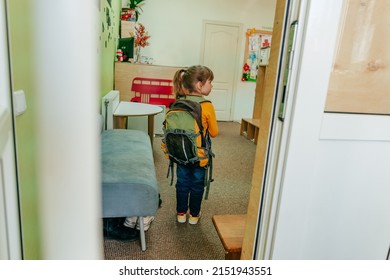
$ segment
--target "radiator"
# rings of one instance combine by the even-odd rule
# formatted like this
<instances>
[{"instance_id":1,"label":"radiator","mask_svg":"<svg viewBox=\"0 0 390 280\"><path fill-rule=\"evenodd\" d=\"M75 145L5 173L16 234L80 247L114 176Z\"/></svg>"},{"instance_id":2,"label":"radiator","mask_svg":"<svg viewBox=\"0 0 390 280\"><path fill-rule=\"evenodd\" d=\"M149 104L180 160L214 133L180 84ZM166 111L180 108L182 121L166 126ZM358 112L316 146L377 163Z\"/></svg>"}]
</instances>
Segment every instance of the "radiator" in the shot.
<instances>
[{"instance_id":1,"label":"radiator","mask_svg":"<svg viewBox=\"0 0 390 280\"><path fill-rule=\"evenodd\" d=\"M119 104L119 91L113 90L112 90L102 98L102 106L101 111L104 118L104 128L105 130L109 129L113 129L113 127L114 119L113 114L115 110Z\"/></svg>"}]
</instances>

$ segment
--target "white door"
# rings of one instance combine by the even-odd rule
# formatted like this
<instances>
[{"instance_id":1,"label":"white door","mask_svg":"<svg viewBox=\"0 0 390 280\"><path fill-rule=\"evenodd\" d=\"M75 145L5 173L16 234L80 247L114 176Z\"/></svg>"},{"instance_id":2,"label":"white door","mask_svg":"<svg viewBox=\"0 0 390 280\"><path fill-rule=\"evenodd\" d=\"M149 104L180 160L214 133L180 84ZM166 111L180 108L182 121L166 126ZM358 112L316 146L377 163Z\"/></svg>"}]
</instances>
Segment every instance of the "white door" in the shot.
<instances>
[{"instance_id":1,"label":"white door","mask_svg":"<svg viewBox=\"0 0 390 280\"><path fill-rule=\"evenodd\" d=\"M276 259L387 259L390 241L390 187L390 174L387 169L390 164L390 115L378 115L330 113L324 113L331 71L340 67L334 60L338 44L343 39L339 37L339 28L345 25L348 3L361 3L357 1L322 0L310 1L302 1L302 8L298 24L298 44L292 74L295 82L291 87L286 105L285 122L281 123L275 111L273 126L278 129L281 136L279 143L275 143L276 131L271 137L269 155L271 160L268 164L269 170L275 170L275 175L268 171L263 190L257 258ZM359 16L376 10L374 1L359 8ZM350 72L339 70L342 75L355 74L367 68L361 67ZM388 63L385 56L379 52L376 59ZM385 50L387 45L386 37L382 36ZM347 33L349 40L354 34ZM376 79L377 83L388 82ZM364 15L361 19L369 20ZM358 62L364 64L364 60Z\"/></svg>"},{"instance_id":2,"label":"white door","mask_svg":"<svg viewBox=\"0 0 390 280\"><path fill-rule=\"evenodd\" d=\"M22 259L21 246L21 241L19 213L16 169L14 139L11 100L11 92L9 68L8 45L7 39L5 18L4 1L1 1L0 6L0 89L0 259Z\"/></svg>"},{"instance_id":3,"label":"white door","mask_svg":"<svg viewBox=\"0 0 390 280\"><path fill-rule=\"evenodd\" d=\"M201 64L207 66L212 70L214 74L213 89L208 98L212 101L216 111L217 120L224 121L228 121L232 120L232 102L234 93L236 88L237 74L237 69L239 54L239 50L240 36L242 27L238 24L219 23L206 21L203 28L203 41L201 60Z\"/></svg>"}]
</instances>

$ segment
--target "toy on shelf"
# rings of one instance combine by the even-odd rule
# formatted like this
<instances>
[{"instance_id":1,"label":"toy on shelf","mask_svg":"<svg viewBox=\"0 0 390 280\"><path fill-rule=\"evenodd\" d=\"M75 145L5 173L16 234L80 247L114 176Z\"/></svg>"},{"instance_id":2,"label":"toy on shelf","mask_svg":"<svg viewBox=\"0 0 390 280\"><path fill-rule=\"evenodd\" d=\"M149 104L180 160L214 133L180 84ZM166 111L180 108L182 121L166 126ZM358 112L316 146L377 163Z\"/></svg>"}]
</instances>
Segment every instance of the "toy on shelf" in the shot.
<instances>
[{"instance_id":1,"label":"toy on shelf","mask_svg":"<svg viewBox=\"0 0 390 280\"><path fill-rule=\"evenodd\" d=\"M119 48L116 52L117 61L122 62L123 62L124 58L123 55L123 51L120 49Z\"/></svg>"},{"instance_id":2,"label":"toy on shelf","mask_svg":"<svg viewBox=\"0 0 390 280\"><path fill-rule=\"evenodd\" d=\"M122 8L121 15L121 20L126 21L136 22L136 11L134 9L128 8Z\"/></svg>"}]
</instances>

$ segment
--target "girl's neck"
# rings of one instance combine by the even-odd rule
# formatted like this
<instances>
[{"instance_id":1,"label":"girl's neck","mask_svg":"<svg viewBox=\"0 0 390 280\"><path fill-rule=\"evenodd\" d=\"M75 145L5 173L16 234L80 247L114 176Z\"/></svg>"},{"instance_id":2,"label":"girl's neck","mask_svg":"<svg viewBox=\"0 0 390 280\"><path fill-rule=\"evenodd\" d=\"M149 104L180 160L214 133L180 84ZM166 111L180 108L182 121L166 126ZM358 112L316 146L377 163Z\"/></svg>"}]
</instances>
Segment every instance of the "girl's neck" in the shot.
<instances>
[{"instance_id":1,"label":"girl's neck","mask_svg":"<svg viewBox=\"0 0 390 280\"><path fill-rule=\"evenodd\" d=\"M200 97L204 96L200 93L193 92L188 95L193 96L202 96Z\"/></svg>"}]
</instances>

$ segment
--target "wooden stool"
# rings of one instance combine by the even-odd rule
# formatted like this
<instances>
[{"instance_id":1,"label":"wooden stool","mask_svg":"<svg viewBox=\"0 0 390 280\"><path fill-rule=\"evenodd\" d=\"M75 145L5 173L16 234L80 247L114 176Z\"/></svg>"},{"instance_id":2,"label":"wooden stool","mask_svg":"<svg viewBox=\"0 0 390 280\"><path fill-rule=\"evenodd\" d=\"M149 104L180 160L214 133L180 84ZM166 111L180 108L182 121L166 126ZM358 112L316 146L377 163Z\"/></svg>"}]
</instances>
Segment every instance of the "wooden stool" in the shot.
<instances>
[{"instance_id":1,"label":"wooden stool","mask_svg":"<svg viewBox=\"0 0 390 280\"><path fill-rule=\"evenodd\" d=\"M212 220L225 250L225 260L239 260L241 255L242 245L244 234L245 229L246 215L213 215Z\"/></svg>"}]
</instances>

